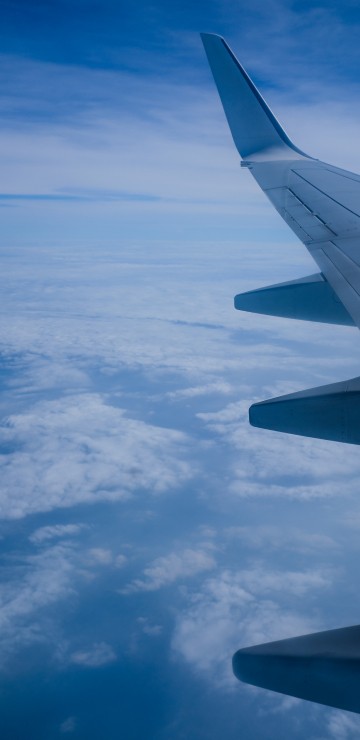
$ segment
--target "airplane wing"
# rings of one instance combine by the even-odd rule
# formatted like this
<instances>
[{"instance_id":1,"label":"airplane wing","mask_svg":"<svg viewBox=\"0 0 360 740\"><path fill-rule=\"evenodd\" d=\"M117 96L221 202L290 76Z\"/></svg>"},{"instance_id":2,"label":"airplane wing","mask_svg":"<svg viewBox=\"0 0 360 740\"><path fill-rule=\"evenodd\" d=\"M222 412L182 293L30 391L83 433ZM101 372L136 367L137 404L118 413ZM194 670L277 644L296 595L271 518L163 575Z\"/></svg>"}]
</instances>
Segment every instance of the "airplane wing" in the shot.
<instances>
[{"instance_id":1,"label":"airplane wing","mask_svg":"<svg viewBox=\"0 0 360 740\"><path fill-rule=\"evenodd\" d=\"M360 326L360 177L312 158L300 150L291 142L245 71L221 37L209 34L201 35L234 142L243 160L242 165L247 167L278 212L307 248L321 272L296 280L252 291L235 297L235 307L242 310L328 323ZM304 699L360 713L360 625L241 649L233 656L233 671L239 679L251 684ZM299 392L254 404L250 409L251 425L289 433L360 444L360 378Z\"/></svg>"},{"instance_id":2,"label":"airplane wing","mask_svg":"<svg viewBox=\"0 0 360 740\"><path fill-rule=\"evenodd\" d=\"M235 145L242 158L242 166L248 169L281 216L306 247L320 270L319 274L235 296L235 308L242 310L328 323L350 325L360 327L360 176L322 162L304 153L290 140L253 83L224 40L219 35L201 34L208 59ZM348 417L347 409L356 407L360 411L360 379L355 379L349 383L334 384L326 387L325 401L322 389L312 389L287 397L285 405L282 397L254 405L250 410L250 422L255 426L298 434L360 444L360 431L353 429L354 419ZM328 416L323 424L312 424L317 419L319 395ZM300 418L297 424L297 413L301 410Z\"/></svg>"}]
</instances>

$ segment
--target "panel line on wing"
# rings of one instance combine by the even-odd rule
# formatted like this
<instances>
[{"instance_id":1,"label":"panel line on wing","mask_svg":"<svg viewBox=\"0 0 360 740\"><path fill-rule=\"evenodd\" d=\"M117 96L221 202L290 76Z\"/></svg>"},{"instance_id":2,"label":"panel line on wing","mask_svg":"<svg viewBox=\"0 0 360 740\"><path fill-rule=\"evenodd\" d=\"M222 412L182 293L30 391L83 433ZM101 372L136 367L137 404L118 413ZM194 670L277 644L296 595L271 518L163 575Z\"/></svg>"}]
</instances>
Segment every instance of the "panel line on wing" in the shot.
<instances>
[{"instance_id":1,"label":"panel line on wing","mask_svg":"<svg viewBox=\"0 0 360 740\"><path fill-rule=\"evenodd\" d=\"M323 250L329 257L340 271L341 273L357 293L360 297L360 273L358 265L333 242L329 242L329 246Z\"/></svg>"},{"instance_id":2,"label":"panel line on wing","mask_svg":"<svg viewBox=\"0 0 360 740\"><path fill-rule=\"evenodd\" d=\"M343 273L339 269L335 262L324 248L325 244L311 252L313 257L333 289L353 319L358 328L360 324L360 298L358 293Z\"/></svg>"},{"instance_id":3,"label":"panel line on wing","mask_svg":"<svg viewBox=\"0 0 360 740\"><path fill-rule=\"evenodd\" d=\"M313 211L305 204L293 190L289 187L287 189L302 206L307 210L308 210L311 215L314 215Z\"/></svg>"},{"instance_id":4,"label":"panel line on wing","mask_svg":"<svg viewBox=\"0 0 360 740\"><path fill-rule=\"evenodd\" d=\"M359 214L347 206L343 203L342 203L331 195L323 190L318 186L313 183L305 177L299 173L299 171L292 169L292 173L305 182L310 186L335 203L340 207L346 210L357 218L359 219Z\"/></svg>"},{"instance_id":5,"label":"panel line on wing","mask_svg":"<svg viewBox=\"0 0 360 740\"><path fill-rule=\"evenodd\" d=\"M338 234L329 226L327 222L305 203L305 201L296 194L292 188L288 187L287 190L298 202L308 213L311 217L319 222L321 226L327 229L330 234L334 236L338 236Z\"/></svg>"},{"instance_id":6,"label":"panel line on wing","mask_svg":"<svg viewBox=\"0 0 360 740\"><path fill-rule=\"evenodd\" d=\"M340 271L339 267L329 253L329 251L324 249L322 246L321 248L312 252L312 253L315 258L317 256L317 252L321 252L324 257L328 260L336 271L352 290L356 295L357 298L360 298L359 294L355 287L350 283L348 278L344 273ZM331 285L331 280L329 280L329 281Z\"/></svg>"},{"instance_id":7,"label":"panel line on wing","mask_svg":"<svg viewBox=\"0 0 360 740\"><path fill-rule=\"evenodd\" d=\"M329 239L329 236L338 236L327 224L323 219L317 217L317 216L313 211L291 188L287 187L285 190L285 202L284 204L285 210L298 224L302 228L308 233L311 241L317 240L321 238Z\"/></svg>"}]
</instances>

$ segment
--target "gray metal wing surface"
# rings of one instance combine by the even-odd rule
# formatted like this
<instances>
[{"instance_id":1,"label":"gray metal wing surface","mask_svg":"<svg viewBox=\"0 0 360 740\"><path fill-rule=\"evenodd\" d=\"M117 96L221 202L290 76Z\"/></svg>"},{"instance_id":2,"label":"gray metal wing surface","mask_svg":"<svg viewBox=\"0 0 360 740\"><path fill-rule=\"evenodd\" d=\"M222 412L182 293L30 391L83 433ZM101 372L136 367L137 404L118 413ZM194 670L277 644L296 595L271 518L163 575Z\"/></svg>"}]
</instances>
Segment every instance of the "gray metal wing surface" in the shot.
<instances>
[{"instance_id":1,"label":"gray metal wing surface","mask_svg":"<svg viewBox=\"0 0 360 740\"><path fill-rule=\"evenodd\" d=\"M235 297L235 307L241 310L327 323L360 326L360 176L315 159L303 152L290 140L248 75L224 40L218 35L202 34L203 43L235 145L242 158L242 166L247 168L283 219L305 246L321 272L300 279L240 294ZM357 420L360 412L360 378L347 383L336 383L326 387L326 394L320 389L312 389L287 397L284 404L283 396L256 404L250 409L250 421L252 425L268 429L356 444L360 444L360 425ZM356 416L351 412L356 406Z\"/></svg>"},{"instance_id":2,"label":"gray metal wing surface","mask_svg":"<svg viewBox=\"0 0 360 740\"><path fill-rule=\"evenodd\" d=\"M311 634L250 647L237 651L233 657L233 670L238 680L270 690L360 714L360 625L355 626Z\"/></svg>"},{"instance_id":3,"label":"gray metal wing surface","mask_svg":"<svg viewBox=\"0 0 360 740\"><path fill-rule=\"evenodd\" d=\"M295 146L284 131L247 74L223 39L211 34L201 34L204 45L234 142L243 160L242 165L247 167L278 212L306 247L321 271L317 274L241 294L235 297L235 308L242 310L306 320L360 327L360 176L311 158ZM251 684L304 699L360 713L360 625L241 649L233 657L234 674L241 680ZM307 436L360 444L360 377L351 380L306 390L254 404L250 409L250 421L254 426Z\"/></svg>"},{"instance_id":4,"label":"gray metal wing surface","mask_svg":"<svg viewBox=\"0 0 360 740\"><path fill-rule=\"evenodd\" d=\"M259 185L282 217L307 248L325 278L355 323L360 329L360 177L350 172L337 168L306 155L291 142L251 80L222 37L211 34L202 34L202 39L235 144L247 167Z\"/></svg>"},{"instance_id":5,"label":"gray metal wing surface","mask_svg":"<svg viewBox=\"0 0 360 740\"><path fill-rule=\"evenodd\" d=\"M319 161L304 158L304 160L257 162L249 166L254 177L284 220L305 245L324 276L358 328L360 328L360 177Z\"/></svg>"}]
</instances>

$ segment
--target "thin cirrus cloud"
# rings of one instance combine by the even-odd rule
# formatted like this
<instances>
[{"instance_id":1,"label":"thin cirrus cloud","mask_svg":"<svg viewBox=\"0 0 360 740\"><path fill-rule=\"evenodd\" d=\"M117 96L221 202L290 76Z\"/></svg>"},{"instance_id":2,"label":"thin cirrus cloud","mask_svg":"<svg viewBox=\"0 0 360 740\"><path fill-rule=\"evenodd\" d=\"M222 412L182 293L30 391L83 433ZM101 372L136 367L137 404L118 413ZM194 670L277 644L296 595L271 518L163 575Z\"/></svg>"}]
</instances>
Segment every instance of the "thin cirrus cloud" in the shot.
<instances>
[{"instance_id":1,"label":"thin cirrus cloud","mask_svg":"<svg viewBox=\"0 0 360 740\"><path fill-rule=\"evenodd\" d=\"M46 543L50 540L66 537L71 537L80 533L85 528L85 524L57 524L53 525L48 525L37 529L30 535L29 540L34 544L39 545Z\"/></svg>"},{"instance_id":2,"label":"thin cirrus cloud","mask_svg":"<svg viewBox=\"0 0 360 740\"><path fill-rule=\"evenodd\" d=\"M156 196L134 193L98 190L94 189L93 191L84 189L78 193L60 193L62 192L48 194L40 193L0 193L0 201L6 202L13 201L48 201L71 202L101 201L110 202L114 201L139 202L155 202L160 199Z\"/></svg>"},{"instance_id":3,"label":"thin cirrus cloud","mask_svg":"<svg viewBox=\"0 0 360 740\"><path fill-rule=\"evenodd\" d=\"M3 116L0 156L3 160L0 175L0 201L7 212L4 223L4 235L15 235L13 207L21 208L29 226L39 231L39 208L44 208L64 237L70 237L60 219L66 212L83 230L84 238L88 236L87 218L108 238L115 225L121 237L131 235L131 224L136 234L140 234L136 214L143 213L155 236L160 233L160 215L163 230L170 228L170 216L183 228L180 220L185 213L189 219L187 238L194 232L194 217L199 225L206 215L213 226L221 219L224 233L235 235L233 219L240 216L247 223L256 216L265 214L266 206L249 174L239 172L236 154L211 79L195 76L192 83L181 75L181 66L176 69L176 82L155 72L144 75L122 70L98 70L79 66L3 57L4 81L2 102ZM352 168L359 166L352 143L356 139L359 110L354 105L354 84L342 84L341 101L335 102L339 85L304 79L302 93L290 104L286 102L291 83L283 69L272 71L278 78L278 88L269 91L270 100L286 128L299 145L310 153ZM266 57L257 53L255 69L262 75L267 67ZM200 43L194 69L207 70ZM203 224L203 237L209 237L209 229ZM244 55L248 54L251 69L253 57L245 48ZM46 225L43 220L41 228L43 238ZM295 18L288 17L287 24L293 23ZM297 79L296 90L302 87Z\"/></svg>"},{"instance_id":4,"label":"thin cirrus cloud","mask_svg":"<svg viewBox=\"0 0 360 740\"><path fill-rule=\"evenodd\" d=\"M214 108L212 97L178 81L175 102L172 89L165 80L136 77L126 72L99 72L62 66L49 66L43 63L31 63L30 70L20 61L20 69L8 64L9 75L17 79L25 74L29 76L29 85L19 92L11 79L8 100L3 93L3 105L9 121L8 130L4 118L0 153L4 160L0 182L0 191L14 198L19 187L18 198L37 197L72 199L89 198L92 194L101 201L108 194L114 193L119 201L122 193L127 201L131 200L160 199L177 201L190 207L192 201L205 202L218 198L215 187L208 175L212 171L215 179L216 165L227 159L227 168L231 170L231 163L221 145L213 148L211 162L207 156L208 150L203 141L203 130L198 124L202 117L211 122L208 107ZM231 197L230 184L224 180L222 200L224 208ZM11 168L11 160L16 157L17 163L16 174ZM196 161L199 165L199 174L194 182ZM40 90L38 102L34 93L34 87ZM25 109L19 115L18 100ZM192 178L185 175L192 169ZM201 111L199 98L204 101ZM211 128L216 133L215 121ZM17 122L14 130L13 117Z\"/></svg>"},{"instance_id":5,"label":"thin cirrus cloud","mask_svg":"<svg viewBox=\"0 0 360 740\"><path fill-rule=\"evenodd\" d=\"M224 533L225 538L234 539L243 543L251 550L257 551L265 546L271 551L294 551L308 556L312 558L319 553L339 549L339 543L332 537L319 533L304 532L303 530L299 529L284 530L280 525L268 524L263 525L241 526L228 527Z\"/></svg>"}]
</instances>

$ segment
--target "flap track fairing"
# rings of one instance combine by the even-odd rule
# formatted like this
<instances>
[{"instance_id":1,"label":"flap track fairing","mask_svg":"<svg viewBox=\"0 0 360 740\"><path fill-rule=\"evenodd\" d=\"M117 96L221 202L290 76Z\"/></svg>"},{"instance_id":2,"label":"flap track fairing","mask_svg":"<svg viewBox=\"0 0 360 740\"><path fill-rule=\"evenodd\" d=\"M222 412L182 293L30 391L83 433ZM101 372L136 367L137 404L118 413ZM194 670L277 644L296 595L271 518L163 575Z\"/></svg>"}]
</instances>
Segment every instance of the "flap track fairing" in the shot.
<instances>
[{"instance_id":1,"label":"flap track fairing","mask_svg":"<svg viewBox=\"0 0 360 740\"><path fill-rule=\"evenodd\" d=\"M265 287L237 295L234 299L235 308L239 310L275 316L333 324L355 326L354 321L338 298L330 285L324 278L320 272L306 277L291 281Z\"/></svg>"},{"instance_id":2,"label":"flap track fairing","mask_svg":"<svg viewBox=\"0 0 360 740\"><path fill-rule=\"evenodd\" d=\"M360 376L354 379L314 388L266 400L252 405L249 410L249 419L252 426L281 432L359 445L360 441Z\"/></svg>"}]
</instances>

